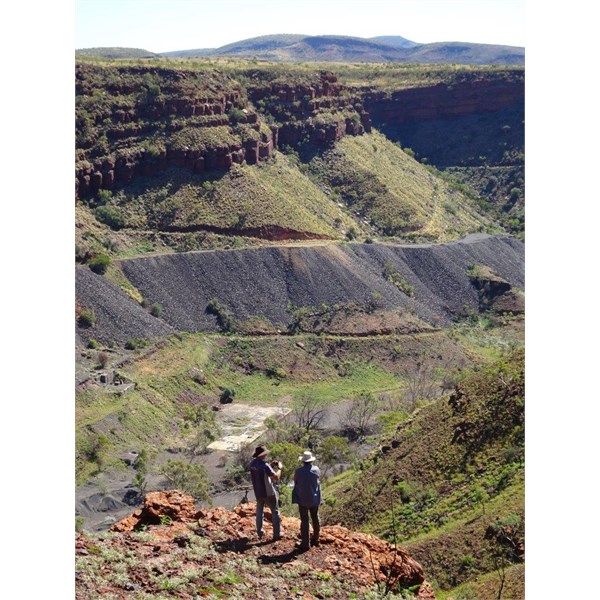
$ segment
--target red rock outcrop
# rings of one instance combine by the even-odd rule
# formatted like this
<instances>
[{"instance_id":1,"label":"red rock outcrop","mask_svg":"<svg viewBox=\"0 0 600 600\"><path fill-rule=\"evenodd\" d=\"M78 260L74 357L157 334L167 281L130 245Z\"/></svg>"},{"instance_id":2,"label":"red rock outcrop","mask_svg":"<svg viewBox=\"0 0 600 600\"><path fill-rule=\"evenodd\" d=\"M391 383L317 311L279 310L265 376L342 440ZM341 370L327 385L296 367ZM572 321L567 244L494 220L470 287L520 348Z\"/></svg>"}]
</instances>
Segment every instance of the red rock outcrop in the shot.
<instances>
[{"instance_id":1,"label":"red rock outcrop","mask_svg":"<svg viewBox=\"0 0 600 600\"><path fill-rule=\"evenodd\" d=\"M417 587L416 599L435 599L432 588L425 578L422 567L403 549L369 534L353 532L343 527L335 525L322 527L319 545L300 555L302 562L337 576L353 579L359 589L378 583L387 583L391 589ZM256 503L241 504L232 511L222 508L195 510L193 498L175 490L165 492L154 492L147 495L142 509L115 524L110 530L117 532L129 532L142 525L148 526L147 530L164 542L171 540L176 544L184 530L181 524L197 522L195 533L215 540L223 552L229 551L254 553L257 548L249 543L256 539L255 526ZM282 530L285 538L278 543L274 552L293 551L300 525L299 519L282 517ZM269 511L266 512L265 532L270 535ZM161 517L163 524L167 516L170 520L168 525L160 525ZM77 548L85 548L81 542Z\"/></svg>"},{"instance_id":2,"label":"red rock outcrop","mask_svg":"<svg viewBox=\"0 0 600 600\"><path fill-rule=\"evenodd\" d=\"M326 71L304 76L297 81L280 78L270 81L256 77L251 80L245 93L237 82L216 71L204 73L153 67L101 67L85 64L76 66L76 85L79 110L78 117L78 160L76 168L76 197L86 197L102 189L113 189L126 185L139 176L155 176L172 166L196 172L227 170L235 163L255 164L270 158L277 147L286 146L294 148L307 142L317 145L329 145L348 135L356 136L371 131L372 121L399 124L414 120L447 118L503 109L522 99L524 94L524 81L518 76L481 79L400 90L390 93L370 88L353 88L340 83L333 73ZM183 128L228 127L236 124L247 126L256 132L252 139L240 138L232 127L227 143L217 143L202 149L169 146L170 136ZM265 127L247 100L279 123L265 133ZM149 152L140 141L158 136L165 144ZM106 140L104 150L98 150L95 145L102 133Z\"/></svg>"},{"instance_id":3,"label":"red rock outcrop","mask_svg":"<svg viewBox=\"0 0 600 600\"><path fill-rule=\"evenodd\" d=\"M111 531L132 531L141 525L160 524L162 519L168 517L171 521L184 522L193 521L196 517L196 511L193 498L192 497L177 490L171 490L162 492L151 492L146 495L143 508L136 511L113 525Z\"/></svg>"}]
</instances>

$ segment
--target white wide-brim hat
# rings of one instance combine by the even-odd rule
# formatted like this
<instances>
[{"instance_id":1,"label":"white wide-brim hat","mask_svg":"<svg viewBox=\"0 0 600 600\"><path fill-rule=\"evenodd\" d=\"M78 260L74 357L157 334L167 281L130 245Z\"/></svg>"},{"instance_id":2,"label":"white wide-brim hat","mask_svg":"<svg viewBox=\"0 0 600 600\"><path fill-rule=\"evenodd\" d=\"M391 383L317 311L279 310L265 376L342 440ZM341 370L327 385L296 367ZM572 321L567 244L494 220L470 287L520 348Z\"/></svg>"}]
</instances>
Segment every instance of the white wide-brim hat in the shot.
<instances>
[{"instance_id":1,"label":"white wide-brim hat","mask_svg":"<svg viewBox=\"0 0 600 600\"><path fill-rule=\"evenodd\" d=\"M309 451L304 451L303 455L299 457L298 461L305 462L312 462L316 460L316 457Z\"/></svg>"}]
</instances>

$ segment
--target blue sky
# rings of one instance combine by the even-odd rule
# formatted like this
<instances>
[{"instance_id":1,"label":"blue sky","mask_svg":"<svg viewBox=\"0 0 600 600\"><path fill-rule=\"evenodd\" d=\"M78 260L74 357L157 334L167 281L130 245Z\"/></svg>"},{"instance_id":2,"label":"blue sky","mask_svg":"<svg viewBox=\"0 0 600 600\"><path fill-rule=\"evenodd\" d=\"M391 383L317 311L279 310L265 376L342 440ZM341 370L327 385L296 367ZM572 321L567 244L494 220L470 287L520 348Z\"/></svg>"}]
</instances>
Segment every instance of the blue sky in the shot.
<instances>
[{"instance_id":1,"label":"blue sky","mask_svg":"<svg viewBox=\"0 0 600 600\"><path fill-rule=\"evenodd\" d=\"M200 48L216 47L246 38L277 33L298 33L312 35L338 34L365 37L384 35L399 35L417 42L458 41L525 46L525 0L246 0L76 0L76 48L107 46L137 47L156 52Z\"/></svg>"}]
</instances>

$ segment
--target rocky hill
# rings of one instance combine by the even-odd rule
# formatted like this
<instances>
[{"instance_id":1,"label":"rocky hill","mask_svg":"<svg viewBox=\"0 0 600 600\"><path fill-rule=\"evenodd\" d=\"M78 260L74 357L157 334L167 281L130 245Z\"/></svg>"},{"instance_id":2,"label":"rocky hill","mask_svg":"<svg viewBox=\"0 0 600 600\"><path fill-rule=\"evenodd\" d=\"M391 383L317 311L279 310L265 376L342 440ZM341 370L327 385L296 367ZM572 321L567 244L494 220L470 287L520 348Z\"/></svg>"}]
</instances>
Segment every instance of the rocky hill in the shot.
<instances>
[{"instance_id":1,"label":"rocky hill","mask_svg":"<svg viewBox=\"0 0 600 600\"><path fill-rule=\"evenodd\" d=\"M108 594L116 598L130 598L132 593L192 599L199 596L268 599L295 597L306 599L332 597L343 599L361 597L370 592L375 596L378 589L389 592L410 589L416 598L431 599L435 596L421 568L403 548L396 547L371 535L356 533L339 526L329 526L322 529L319 545L302 554L296 547L299 519L283 517L282 524L284 539L274 543L262 542L256 538L254 521L255 504L244 504L231 511L221 508L196 510L193 498L175 490L147 494L143 508L112 527L112 533L95 536L80 534L76 540L76 598L80 600Z\"/></svg>"},{"instance_id":2,"label":"rocky hill","mask_svg":"<svg viewBox=\"0 0 600 600\"><path fill-rule=\"evenodd\" d=\"M126 245L196 249L218 245L225 238L240 237L249 245L254 238L341 239L345 237L399 235L417 241L442 241L491 227L484 209L486 191L478 190L478 196L411 158L412 150L401 151L397 133L418 123L435 123L438 129L457 119L488 118L487 140L502 139L502 155L513 152L514 135L499 139L505 111L513 111L517 119L524 92L522 69L468 70L441 68L416 71L412 68L376 75L384 79L368 86L356 81L356 70L339 75L303 66L280 70L274 65L255 68L235 64L225 68L194 68L193 63L145 65L114 61L81 61L76 68L77 145L76 194L79 200L78 219L90 239L77 238L82 253L100 251L91 242L88 220L108 232L118 230ZM333 168L344 172L344 180L323 178L322 158L332 164L338 154L329 152L342 141L355 138L363 141L340 149L344 164ZM364 195L360 187L368 179L376 184L360 206L353 198ZM445 162L429 150L434 162L446 168L462 161ZM396 146L372 130L375 125L397 142ZM361 153L361 160L349 171L346 160ZM461 141L459 146L471 155L481 150ZM496 196L511 184L495 182ZM372 207L374 194L387 209ZM459 133L451 128L452 138L458 141ZM420 156L427 146L416 144ZM379 159L383 154L390 159L383 164ZM482 186L487 180L485 175L479 177ZM444 132L437 139L448 140Z\"/></svg>"}]
</instances>

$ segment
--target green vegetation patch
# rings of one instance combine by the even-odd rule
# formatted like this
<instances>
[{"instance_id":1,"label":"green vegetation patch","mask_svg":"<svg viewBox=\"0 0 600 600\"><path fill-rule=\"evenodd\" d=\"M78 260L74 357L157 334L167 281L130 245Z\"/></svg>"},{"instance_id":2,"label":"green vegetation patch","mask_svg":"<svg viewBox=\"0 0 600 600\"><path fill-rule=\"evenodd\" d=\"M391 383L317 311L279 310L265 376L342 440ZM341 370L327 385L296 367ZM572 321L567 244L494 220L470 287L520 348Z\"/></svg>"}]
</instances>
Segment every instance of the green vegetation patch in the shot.
<instances>
[{"instance_id":1,"label":"green vegetation patch","mask_svg":"<svg viewBox=\"0 0 600 600\"><path fill-rule=\"evenodd\" d=\"M315 159L310 163L310 174L317 181L330 188L332 199L343 203L356 217L369 223L378 233L390 236L401 236L408 239L435 241L446 241L483 228L486 222L477 212L472 202L416 161L379 133L375 133L354 137L347 136L337 143L334 149Z\"/></svg>"},{"instance_id":2,"label":"green vegetation patch","mask_svg":"<svg viewBox=\"0 0 600 600\"><path fill-rule=\"evenodd\" d=\"M353 223L319 188L289 162L285 156L278 154L274 162L253 166L235 166L220 178L210 178L174 170L155 178L140 180L116 197L127 226L135 229L182 230L218 228L233 234L263 228L275 227L285 230L332 238L342 238L341 230Z\"/></svg>"},{"instance_id":3,"label":"green vegetation patch","mask_svg":"<svg viewBox=\"0 0 600 600\"><path fill-rule=\"evenodd\" d=\"M174 149L179 150L195 150L202 153L210 149L225 146L232 146L239 145L239 139L234 136L228 127L224 126L218 127L207 127L203 128L195 127L186 127L171 136L169 140L169 146Z\"/></svg>"}]
</instances>

